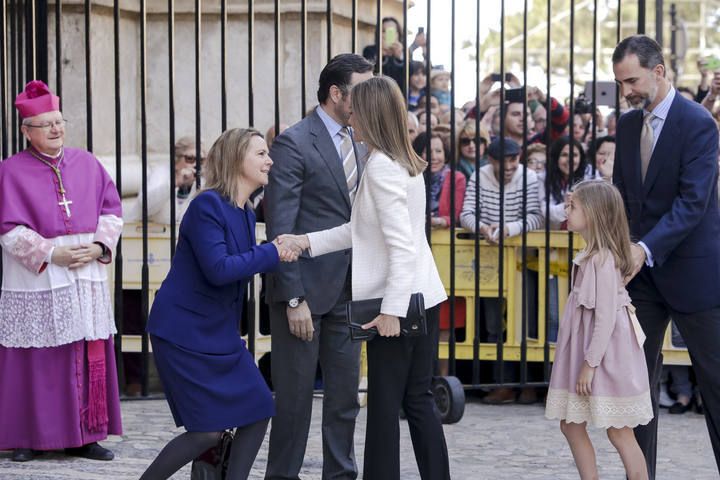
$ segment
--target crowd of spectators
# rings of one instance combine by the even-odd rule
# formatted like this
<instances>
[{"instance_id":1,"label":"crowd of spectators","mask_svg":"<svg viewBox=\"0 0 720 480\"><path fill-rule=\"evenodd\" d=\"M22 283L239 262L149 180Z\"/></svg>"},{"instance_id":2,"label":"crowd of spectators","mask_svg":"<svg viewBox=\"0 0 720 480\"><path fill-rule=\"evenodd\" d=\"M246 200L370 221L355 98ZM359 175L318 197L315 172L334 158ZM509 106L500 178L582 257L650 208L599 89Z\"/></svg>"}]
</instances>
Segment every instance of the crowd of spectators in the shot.
<instances>
[{"instance_id":1,"label":"crowd of spectators","mask_svg":"<svg viewBox=\"0 0 720 480\"><path fill-rule=\"evenodd\" d=\"M429 79L427 61L412 60L415 49L425 50L425 34L420 30L408 48L409 57L405 57L402 45L403 29L397 19L386 17L378 36L382 46L370 45L363 50L363 56L378 65L378 51L382 52L382 73L395 79L405 92L408 110L408 131L413 147L429 164L430 215L432 228L441 229L453 226L473 232L491 244L497 244L501 235L508 237L520 234L524 230L567 230L566 199L574 184L585 179L600 178L612 183L617 118L629 108L624 98L620 98L616 109L604 108L605 113L582 95L570 104L569 99L550 98L541 88L523 84L513 72L488 74L479 82L479 100L456 99L455 106L451 104L451 72L440 66L431 66ZM679 86L676 91L706 107L716 120L720 121L720 70L710 71L706 61L699 61L700 82L696 90ZM194 144L185 138L187 144L178 145L176 210L179 222L185 209L186 190L192 189L196 183L193 165L183 163L185 158L194 161ZM499 299L484 299L481 310L484 314L485 341L495 341L503 331ZM548 283L551 303L548 338L554 341L557 331L557 279L551 276ZM686 372L673 371L669 379L682 379L681 408L676 406L675 411L681 414L692 399L685 385ZM515 399L505 391L494 400L491 394L489 402L506 403ZM152 207L150 220L167 221L165 209L157 215ZM252 198L262 219L262 191ZM157 190L167 194L169 178L162 177ZM510 369L505 374L505 381L515 379L515 372ZM272 143L275 133L272 126L267 135L268 144ZM504 226L499 225L501 208L504 213ZM404 81L406 61L408 69L407 86ZM447 339L447 329L440 336Z\"/></svg>"}]
</instances>

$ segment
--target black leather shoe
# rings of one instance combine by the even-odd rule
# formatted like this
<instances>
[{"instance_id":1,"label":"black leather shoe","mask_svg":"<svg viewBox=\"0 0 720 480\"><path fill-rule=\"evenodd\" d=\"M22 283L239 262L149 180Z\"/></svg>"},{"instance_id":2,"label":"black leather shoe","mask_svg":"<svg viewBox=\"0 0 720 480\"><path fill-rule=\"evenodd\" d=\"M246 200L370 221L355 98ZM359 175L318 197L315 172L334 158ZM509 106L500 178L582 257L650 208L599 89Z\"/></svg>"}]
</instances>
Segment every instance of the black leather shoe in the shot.
<instances>
[{"instance_id":1,"label":"black leather shoe","mask_svg":"<svg viewBox=\"0 0 720 480\"><path fill-rule=\"evenodd\" d=\"M12 456L12 461L19 462L26 462L34 459L36 455L35 451L31 449L14 449Z\"/></svg>"},{"instance_id":2,"label":"black leather shoe","mask_svg":"<svg viewBox=\"0 0 720 480\"><path fill-rule=\"evenodd\" d=\"M669 409L669 413L672 414L683 414L690 410L692 406L690 402L686 405L685 405L680 402L675 402Z\"/></svg>"},{"instance_id":3,"label":"black leather shoe","mask_svg":"<svg viewBox=\"0 0 720 480\"><path fill-rule=\"evenodd\" d=\"M94 460L107 461L113 460L114 456L113 452L101 446L96 442L95 442L76 448L66 448L65 451L66 455L80 457Z\"/></svg>"}]
</instances>

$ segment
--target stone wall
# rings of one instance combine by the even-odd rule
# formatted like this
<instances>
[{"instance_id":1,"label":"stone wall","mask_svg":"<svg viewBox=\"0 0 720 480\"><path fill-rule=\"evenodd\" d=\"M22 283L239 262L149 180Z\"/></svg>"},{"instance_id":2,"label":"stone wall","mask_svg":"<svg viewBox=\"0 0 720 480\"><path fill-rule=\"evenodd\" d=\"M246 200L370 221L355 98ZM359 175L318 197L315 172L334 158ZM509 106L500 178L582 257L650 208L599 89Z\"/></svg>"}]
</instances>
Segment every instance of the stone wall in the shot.
<instances>
[{"instance_id":1,"label":"stone wall","mask_svg":"<svg viewBox=\"0 0 720 480\"><path fill-rule=\"evenodd\" d=\"M113 13L111 0L95 0L92 7L91 24L91 52L93 147L97 155L115 155L115 106ZM147 0L146 89L148 152L162 153L169 150L168 41L167 1L163 0ZM63 111L69 122L67 145L86 146L86 81L84 10L82 0L63 0L62 41ZM138 154L141 149L140 13L138 1L121 1L120 40L120 77L122 154ZM219 0L202 2L201 69L201 126L203 138L208 145L221 133L221 33ZM176 137L195 132L195 69L194 1L176 0L175 5L175 111ZM248 126L248 48L247 1L229 0L227 34L227 127ZM274 2L270 0L255 0L254 33L254 126L264 132L274 121ZM291 124L301 119L300 64L300 2L282 0L281 5L280 93L280 116L283 123ZM326 0L309 0L307 17L306 100L308 108L315 104L317 79L326 59ZM332 54L351 50L351 0L334 0ZM374 41L375 0L358 0L358 50ZM54 89L55 63L54 1L49 3L49 83ZM384 0L383 14L402 18L402 1Z\"/></svg>"}]
</instances>

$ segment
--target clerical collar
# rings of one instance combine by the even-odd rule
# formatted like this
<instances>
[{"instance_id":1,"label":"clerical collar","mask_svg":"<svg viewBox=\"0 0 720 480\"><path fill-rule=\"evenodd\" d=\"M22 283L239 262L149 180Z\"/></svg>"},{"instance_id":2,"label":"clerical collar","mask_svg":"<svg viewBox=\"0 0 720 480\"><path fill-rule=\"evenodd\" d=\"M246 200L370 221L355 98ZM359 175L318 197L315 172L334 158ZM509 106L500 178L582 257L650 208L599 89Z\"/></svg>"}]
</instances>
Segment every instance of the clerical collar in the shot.
<instances>
[{"instance_id":1,"label":"clerical collar","mask_svg":"<svg viewBox=\"0 0 720 480\"><path fill-rule=\"evenodd\" d=\"M42 152L33 146L29 146L28 150L30 154L39 159L43 159L52 163L60 163L64 157L64 147L61 147L57 155L53 156Z\"/></svg>"}]
</instances>

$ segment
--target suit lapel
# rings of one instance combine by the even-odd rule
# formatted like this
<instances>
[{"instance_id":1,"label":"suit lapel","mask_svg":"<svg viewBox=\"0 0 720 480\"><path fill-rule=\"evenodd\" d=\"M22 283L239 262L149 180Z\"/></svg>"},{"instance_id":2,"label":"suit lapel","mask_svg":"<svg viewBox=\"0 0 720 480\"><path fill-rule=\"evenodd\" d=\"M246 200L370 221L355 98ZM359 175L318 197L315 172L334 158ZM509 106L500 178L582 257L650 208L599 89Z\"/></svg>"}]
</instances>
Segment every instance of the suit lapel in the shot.
<instances>
[{"instance_id":1,"label":"suit lapel","mask_svg":"<svg viewBox=\"0 0 720 480\"><path fill-rule=\"evenodd\" d=\"M629 172L627 180L629 190L635 192L641 192L643 183L642 181L640 151L640 138L643 116L641 110L632 112L635 118L631 118L628 122L628 130L627 134L629 139L636 139L636 141L627 143L631 150L626 157L631 160L630 165L624 165L623 168L627 167ZM634 202L630 204L635 205Z\"/></svg>"},{"instance_id":2,"label":"suit lapel","mask_svg":"<svg viewBox=\"0 0 720 480\"><path fill-rule=\"evenodd\" d=\"M643 196L647 195L662 168L664 163L671 155L669 155L673 148L673 141L678 138L677 133L677 122L674 120L678 118L677 112L680 108L679 104L681 96L676 93L663 125L662 130L654 148L643 185Z\"/></svg>"},{"instance_id":3,"label":"suit lapel","mask_svg":"<svg viewBox=\"0 0 720 480\"><path fill-rule=\"evenodd\" d=\"M329 134L317 112L313 111L310 117L311 121L311 133L313 136L313 145L322 158L341 192L348 209L351 207L344 170L343 169L335 146Z\"/></svg>"}]
</instances>

